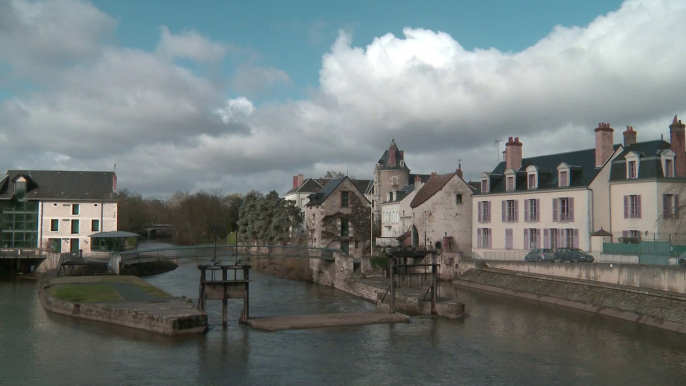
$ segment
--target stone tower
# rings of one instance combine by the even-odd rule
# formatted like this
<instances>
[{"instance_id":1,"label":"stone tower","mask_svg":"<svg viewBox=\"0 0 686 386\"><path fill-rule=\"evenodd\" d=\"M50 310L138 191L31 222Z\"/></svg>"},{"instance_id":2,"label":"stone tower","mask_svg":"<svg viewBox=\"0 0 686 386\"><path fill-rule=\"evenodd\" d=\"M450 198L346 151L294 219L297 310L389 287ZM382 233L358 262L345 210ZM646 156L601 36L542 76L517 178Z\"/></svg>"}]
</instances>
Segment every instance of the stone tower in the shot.
<instances>
[{"instance_id":1,"label":"stone tower","mask_svg":"<svg viewBox=\"0 0 686 386\"><path fill-rule=\"evenodd\" d=\"M382 155L375 167L374 176L374 193L373 197L374 215L377 216L381 213L381 203L385 202L387 193L396 189L401 189L408 185L409 182L410 170L407 166L404 159L404 151L398 149L397 145L393 139L389 147Z\"/></svg>"}]
</instances>

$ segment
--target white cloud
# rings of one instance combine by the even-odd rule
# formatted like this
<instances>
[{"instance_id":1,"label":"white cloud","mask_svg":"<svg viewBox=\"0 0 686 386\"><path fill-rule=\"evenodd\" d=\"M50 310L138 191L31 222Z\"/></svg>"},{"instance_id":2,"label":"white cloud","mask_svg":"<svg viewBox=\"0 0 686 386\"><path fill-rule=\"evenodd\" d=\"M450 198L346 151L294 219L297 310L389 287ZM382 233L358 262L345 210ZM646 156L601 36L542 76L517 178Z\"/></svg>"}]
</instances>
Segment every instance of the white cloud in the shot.
<instances>
[{"instance_id":1,"label":"white cloud","mask_svg":"<svg viewBox=\"0 0 686 386\"><path fill-rule=\"evenodd\" d=\"M254 65L250 63L245 63L238 68L230 83L232 88L237 92L247 95L254 96L263 94L272 90L279 85L290 85L292 82L287 73L274 67L267 68Z\"/></svg>"},{"instance_id":2,"label":"white cloud","mask_svg":"<svg viewBox=\"0 0 686 386\"><path fill-rule=\"evenodd\" d=\"M178 57L187 58L202 62L213 63L219 62L227 53L227 47L221 44L212 42L194 31L184 31L178 34L172 34L166 26L160 26L161 38L156 50L158 54L166 58L174 58Z\"/></svg>"},{"instance_id":3,"label":"white cloud","mask_svg":"<svg viewBox=\"0 0 686 386\"><path fill-rule=\"evenodd\" d=\"M0 62L40 83L38 89L0 102L1 162L11 168L21 159L24 167L110 170L116 162L121 185L142 193L159 194L212 187L230 191L289 189L291 174L317 176L334 167L360 178L370 178L374 164L393 136L404 151L410 168L419 173L452 171L461 158L467 178L494 167L498 152L494 140L518 135L524 143L524 156L592 147L597 122L610 122L615 128L615 142L620 142L624 125L633 125L642 141L665 135L674 114L686 114L686 73L682 69L686 56L677 37L686 36L686 2L628 0L623 6L583 27L557 27L536 44L521 52L503 52L493 49L465 50L453 36L425 29L405 29L400 37L387 33L363 47L353 46L350 34L341 33L321 62L320 88L308 99L255 106L249 97L292 82L286 73L274 67L258 67L249 58L232 77L231 88L188 70L168 59L182 57L214 64L226 55L228 44L211 41L191 31L174 35L163 27L157 51L149 52L113 46L106 40L116 23L89 4L77 1L29 2L17 0L0 6L1 23L0 46L7 54L0 56ZM36 9L46 6L64 7L50 23L66 37L82 33L80 44L40 34L26 35L46 19ZM224 95L244 95L229 100Z\"/></svg>"}]
</instances>

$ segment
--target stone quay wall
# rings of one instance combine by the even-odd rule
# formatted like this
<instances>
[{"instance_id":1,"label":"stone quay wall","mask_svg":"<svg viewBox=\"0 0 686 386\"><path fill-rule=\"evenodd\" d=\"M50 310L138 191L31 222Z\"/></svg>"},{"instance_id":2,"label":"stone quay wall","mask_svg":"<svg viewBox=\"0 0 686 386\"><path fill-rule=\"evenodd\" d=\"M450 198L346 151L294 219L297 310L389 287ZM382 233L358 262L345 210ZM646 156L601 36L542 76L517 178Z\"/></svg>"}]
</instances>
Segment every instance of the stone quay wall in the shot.
<instances>
[{"instance_id":1,"label":"stone quay wall","mask_svg":"<svg viewBox=\"0 0 686 386\"><path fill-rule=\"evenodd\" d=\"M629 264L613 264L599 263L583 264L561 263L532 263L509 261L487 261L482 262L488 267L497 269L558 277L558 278L581 279L591 282L634 287L642 289L664 291L679 294L686 294L686 269L676 266L656 266ZM463 269L473 267L474 262L465 262Z\"/></svg>"},{"instance_id":2,"label":"stone quay wall","mask_svg":"<svg viewBox=\"0 0 686 386\"><path fill-rule=\"evenodd\" d=\"M599 283L581 279L571 279L487 268L476 268L468 270L451 283L459 287L482 290L552 304L588 311L681 333L686 333L686 296L656 291L641 290L637 288Z\"/></svg>"}]
</instances>

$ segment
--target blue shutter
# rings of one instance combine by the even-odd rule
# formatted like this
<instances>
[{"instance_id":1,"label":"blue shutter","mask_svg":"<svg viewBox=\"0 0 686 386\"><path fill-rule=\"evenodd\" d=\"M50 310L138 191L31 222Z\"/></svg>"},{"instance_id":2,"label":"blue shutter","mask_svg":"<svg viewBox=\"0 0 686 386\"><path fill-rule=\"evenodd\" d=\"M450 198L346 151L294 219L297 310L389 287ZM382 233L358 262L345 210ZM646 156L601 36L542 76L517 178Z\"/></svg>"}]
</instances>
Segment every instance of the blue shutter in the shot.
<instances>
[{"instance_id":1,"label":"blue shutter","mask_svg":"<svg viewBox=\"0 0 686 386\"><path fill-rule=\"evenodd\" d=\"M574 199L575 198L571 197L568 199L569 211L569 217L568 221L573 222L574 220Z\"/></svg>"},{"instance_id":2,"label":"blue shutter","mask_svg":"<svg viewBox=\"0 0 686 386\"><path fill-rule=\"evenodd\" d=\"M522 202L524 202L524 222L528 222L529 220L529 201L531 200L526 200L526 199Z\"/></svg>"},{"instance_id":3,"label":"blue shutter","mask_svg":"<svg viewBox=\"0 0 686 386\"><path fill-rule=\"evenodd\" d=\"M529 231L528 229L524 229L524 249L527 250L529 249Z\"/></svg>"},{"instance_id":4,"label":"blue shutter","mask_svg":"<svg viewBox=\"0 0 686 386\"><path fill-rule=\"evenodd\" d=\"M544 248L550 248L549 231L550 230L546 228L543 232L543 238L544 238L543 242Z\"/></svg>"}]
</instances>

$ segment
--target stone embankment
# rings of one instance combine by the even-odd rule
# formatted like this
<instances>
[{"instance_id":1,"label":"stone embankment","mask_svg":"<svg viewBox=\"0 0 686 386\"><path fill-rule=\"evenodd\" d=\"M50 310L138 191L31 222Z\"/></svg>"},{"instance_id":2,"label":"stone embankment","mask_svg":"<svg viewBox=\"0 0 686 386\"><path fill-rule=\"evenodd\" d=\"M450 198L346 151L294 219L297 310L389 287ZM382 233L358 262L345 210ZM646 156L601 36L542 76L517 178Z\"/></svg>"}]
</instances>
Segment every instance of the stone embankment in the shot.
<instances>
[{"instance_id":1,"label":"stone embankment","mask_svg":"<svg viewBox=\"0 0 686 386\"><path fill-rule=\"evenodd\" d=\"M319 259L310 259L310 267L313 282L320 285L329 286L346 292L376 304L378 310L388 312L390 305L390 296L389 292L390 280L380 274L379 270L374 270L369 264L369 259L361 259L359 272L354 271L354 258L339 254L335 254L334 261ZM418 288L400 287L396 291L396 311L412 315L428 315L432 314L430 298L427 294L428 287ZM439 299L435 306L436 315L455 318L465 316L464 304L448 299ZM369 275L373 272L377 275Z\"/></svg>"},{"instance_id":2,"label":"stone embankment","mask_svg":"<svg viewBox=\"0 0 686 386\"><path fill-rule=\"evenodd\" d=\"M207 314L199 311L184 299L173 297L135 277L115 276L54 277L52 273L45 273L39 282L39 297L44 308L49 311L60 314L135 328L167 335L179 335L203 333L207 330ZM89 297L90 291L102 293L100 301L79 301L78 297Z\"/></svg>"},{"instance_id":3,"label":"stone embankment","mask_svg":"<svg viewBox=\"0 0 686 386\"><path fill-rule=\"evenodd\" d=\"M470 269L451 282L456 286L492 292L552 304L588 311L681 333L686 333L686 296L677 293L590 281L585 279L577 279L496 269L486 267ZM531 265L543 265L547 263L535 263ZM545 267L540 269L550 269Z\"/></svg>"}]
</instances>

